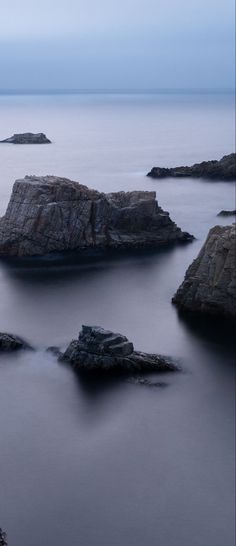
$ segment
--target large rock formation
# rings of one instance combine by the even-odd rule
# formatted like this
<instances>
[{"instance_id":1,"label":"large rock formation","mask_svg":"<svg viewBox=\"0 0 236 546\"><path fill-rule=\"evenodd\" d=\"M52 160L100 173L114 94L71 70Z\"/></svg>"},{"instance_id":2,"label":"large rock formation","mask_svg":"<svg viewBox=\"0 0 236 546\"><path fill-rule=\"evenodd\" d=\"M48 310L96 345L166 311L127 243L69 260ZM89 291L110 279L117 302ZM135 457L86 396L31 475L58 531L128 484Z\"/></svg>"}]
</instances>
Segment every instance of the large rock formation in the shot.
<instances>
[{"instance_id":1,"label":"large rock formation","mask_svg":"<svg viewBox=\"0 0 236 546\"><path fill-rule=\"evenodd\" d=\"M174 371L178 367L169 359L160 355L150 354L135 351L132 343L124 336L118 333L114 333L95 326L82 326L82 329L77 340L72 341L65 352L60 357L60 359L69 362L78 370L91 371L108 371L130 373L134 372L167 371Z\"/></svg>"},{"instance_id":2,"label":"large rock formation","mask_svg":"<svg viewBox=\"0 0 236 546\"><path fill-rule=\"evenodd\" d=\"M30 349L31 347L23 340L17 336L11 334L5 333L1 333L0 331L0 352L8 352L15 351L21 349Z\"/></svg>"},{"instance_id":3,"label":"large rock formation","mask_svg":"<svg viewBox=\"0 0 236 546\"><path fill-rule=\"evenodd\" d=\"M182 177L187 177L204 178L216 180L236 180L236 154L233 153L225 156L220 160L205 161L198 164L194 164L193 166L183 166L171 168L153 167L151 171L146 175L156 179L171 177L179 178Z\"/></svg>"},{"instance_id":4,"label":"large rock formation","mask_svg":"<svg viewBox=\"0 0 236 546\"><path fill-rule=\"evenodd\" d=\"M229 226L216 226L210 230L207 239L198 256L187 270L184 281L173 298L173 302L177 304L180 309L186 310L194 312L199 312L228 317L236 317L236 235L235 224Z\"/></svg>"},{"instance_id":5,"label":"large rock formation","mask_svg":"<svg viewBox=\"0 0 236 546\"><path fill-rule=\"evenodd\" d=\"M21 134L14 134L13 136L1 141L0 142L1 143L25 144L47 144L52 142L46 137L47 136L43 133L36 133L38 134L30 133L23 133Z\"/></svg>"},{"instance_id":6,"label":"large rock formation","mask_svg":"<svg viewBox=\"0 0 236 546\"><path fill-rule=\"evenodd\" d=\"M102 250L157 247L171 242L192 240L192 236L182 231L158 205L155 192L139 191L104 194L67 179L53 176L40 177L32 176L28 176L15 182L9 204L5 215L0 221L0 256L23 256L46 255L52 252L61 252L70 250L103 249Z\"/></svg>"}]
</instances>

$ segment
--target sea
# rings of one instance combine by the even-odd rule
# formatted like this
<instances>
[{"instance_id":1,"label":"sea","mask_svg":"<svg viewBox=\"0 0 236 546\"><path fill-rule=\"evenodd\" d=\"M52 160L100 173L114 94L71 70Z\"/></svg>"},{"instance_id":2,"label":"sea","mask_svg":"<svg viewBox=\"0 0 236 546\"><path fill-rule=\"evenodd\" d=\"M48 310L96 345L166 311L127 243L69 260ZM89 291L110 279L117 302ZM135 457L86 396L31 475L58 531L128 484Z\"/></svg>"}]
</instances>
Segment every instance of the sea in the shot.
<instances>
[{"instance_id":1,"label":"sea","mask_svg":"<svg viewBox=\"0 0 236 546\"><path fill-rule=\"evenodd\" d=\"M0 216L5 212L15 180L26 175L56 175L66 177L101 191L156 190L158 203L180 227L196 236L192 243L161 249L153 253L103 258L88 262L24 265L0 263L0 330L24 337L36 350L0 356L0 526L7 532L9 546L166 546L234 546L235 347L231 326L226 322L180 316L171 299L184 277L186 269L197 255L211 227L231 223L234 219L217 217L221 209L235 209L235 186L233 182L197 180L188 178L155 180L145 176L153 166L190 165L204 160L217 159L234 151L234 96L229 93L87 93L67 94L0 94L0 140L19 132L44 132L52 142L49 146L0 144ZM78 376L68 365L58 363L55 357L46 351L48 346L64 347L77 336L83 324L97 325L128 336L138 350L170 356L181 364L182 372L156 376L156 386L119 379L90 379Z\"/></svg>"}]
</instances>

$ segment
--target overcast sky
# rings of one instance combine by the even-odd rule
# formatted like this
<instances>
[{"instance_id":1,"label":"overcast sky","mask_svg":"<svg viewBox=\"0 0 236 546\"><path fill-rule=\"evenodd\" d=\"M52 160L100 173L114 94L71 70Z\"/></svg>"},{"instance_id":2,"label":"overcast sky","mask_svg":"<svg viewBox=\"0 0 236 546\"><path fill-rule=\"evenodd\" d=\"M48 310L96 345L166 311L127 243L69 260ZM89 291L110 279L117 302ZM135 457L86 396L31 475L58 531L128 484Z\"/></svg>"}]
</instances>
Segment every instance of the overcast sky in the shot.
<instances>
[{"instance_id":1,"label":"overcast sky","mask_svg":"<svg viewBox=\"0 0 236 546\"><path fill-rule=\"evenodd\" d=\"M0 89L117 89L186 88L232 88L234 84L234 0L8 0L0 0Z\"/></svg>"}]
</instances>

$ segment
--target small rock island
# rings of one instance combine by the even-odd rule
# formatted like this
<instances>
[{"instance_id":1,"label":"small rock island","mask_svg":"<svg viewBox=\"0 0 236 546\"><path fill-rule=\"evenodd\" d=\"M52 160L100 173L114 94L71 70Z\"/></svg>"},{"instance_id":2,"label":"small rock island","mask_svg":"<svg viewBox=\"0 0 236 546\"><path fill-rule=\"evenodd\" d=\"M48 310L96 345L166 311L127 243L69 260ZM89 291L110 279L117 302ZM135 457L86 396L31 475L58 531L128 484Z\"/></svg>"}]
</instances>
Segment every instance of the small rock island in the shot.
<instances>
[{"instance_id":1,"label":"small rock island","mask_svg":"<svg viewBox=\"0 0 236 546\"><path fill-rule=\"evenodd\" d=\"M14 134L13 136L1 141L0 142L1 143L24 144L48 144L52 142L46 137L47 136L43 133L32 133L28 132L30 133Z\"/></svg>"},{"instance_id":2,"label":"small rock island","mask_svg":"<svg viewBox=\"0 0 236 546\"><path fill-rule=\"evenodd\" d=\"M85 326L84 324L77 340L73 340L65 351L59 358L59 359L70 363L76 370L132 373L133 372L157 372L174 371L178 369L176 365L168 358L163 356L135 351L132 343L123 335L109 331L97 326Z\"/></svg>"},{"instance_id":3,"label":"small rock island","mask_svg":"<svg viewBox=\"0 0 236 546\"><path fill-rule=\"evenodd\" d=\"M153 167L147 175L152 178L156 179L169 178L167 177L177 178L186 177L203 178L215 180L236 180L236 156L235 152L225 156L220 160L203 161L203 162L195 164L191 166L183 166L171 168Z\"/></svg>"},{"instance_id":4,"label":"small rock island","mask_svg":"<svg viewBox=\"0 0 236 546\"><path fill-rule=\"evenodd\" d=\"M173 301L180 309L197 313L202 313L231 318L236 317L236 224L226 226L216 226L211 229L205 242L198 256L189 267L186 273L185 278L174 297Z\"/></svg>"},{"instance_id":5,"label":"small rock island","mask_svg":"<svg viewBox=\"0 0 236 546\"><path fill-rule=\"evenodd\" d=\"M82 252L88 250L98 250L107 251L111 249L116 250L156 248L162 245L178 242L192 241L193 236L181 230L170 218L168 212L163 211L156 201L156 193L147 191L118 192L114 193L101 193L78 183L67 179L53 176L38 177L34 176L27 176L23 179L16 180L5 216L0 219L0 256L7 257L46 256L51 253L62 253L66 251Z\"/></svg>"}]
</instances>

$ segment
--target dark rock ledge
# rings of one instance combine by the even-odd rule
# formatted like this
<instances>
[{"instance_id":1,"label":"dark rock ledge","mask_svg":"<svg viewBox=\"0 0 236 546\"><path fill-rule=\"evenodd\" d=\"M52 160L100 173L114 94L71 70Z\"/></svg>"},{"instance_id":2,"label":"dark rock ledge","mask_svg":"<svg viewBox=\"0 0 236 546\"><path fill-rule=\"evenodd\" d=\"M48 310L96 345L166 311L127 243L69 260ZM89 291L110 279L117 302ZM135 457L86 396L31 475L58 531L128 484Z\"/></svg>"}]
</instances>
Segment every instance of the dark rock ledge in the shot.
<instances>
[{"instance_id":1,"label":"dark rock ledge","mask_svg":"<svg viewBox=\"0 0 236 546\"><path fill-rule=\"evenodd\" d=\"M106 372L130 373L147 372L158 372L175 371L179 367L169 358L161 355L151 354L135 351L132 343L123 335L109 331L97 326L87 326L83 325L78 339L72 341L64 353L60 353L59 360L68 362L77 370L85 371L89 372L93 371Z\"/></svg>"},{"instance_id":2,"label":"dark rock ledge","mask_svg":"<svg viewBox=\"0 0 236 546\"><path fill-rule=\"evenodd\" d=\"M8 206L4 217L0 218L0 256L8 258L13 257L21 258L35 256L45 256L73 251L80 255L86 252L100 252L148 249L155 249L161 246L181 242L192 241L194 237L188 233L182 231L171 219L168 212L163 211L156 201L156 192L144 191L102 193L68 179L52 176L39 177L35 176L27 176L23 179L16 180Z\"/></svg>"},{"instance_id":3,"label":"dark rock ledge","mask_svg":"<svg viewBox=\"0 0 236 546\"><path fill-rule=\"evenodd\" d=\"M183 311L187 311L195 314L199 313L232 319L236 317L236 224L226 226L215 226L210 230L206 241L197 257L190 266L187 271L183 282L173 298L173 302Z\"/></svg>"},{"instance_id":4,"label":"dark rock ledge","mask_svg":"<svg viewBox=\"0 0 236 546\"><path fill-rule=\"evenodd\" d=\"M236 216L236 210L221 210L217 215L217 216L226 217L232 216Z\"/></svg>"},{"instance_id":5,"label":"dark rock ledge","mask_svg":"<svg viewBox=\"0 0 236 546\"><path fill-rule=\"evenodd\" d=\"M203 178L215 180L236 180L236 154L234 153L225 156L220 160L205 161L191 166L182 166L171 168L153 167L147 176L157 179L172 177L176 178L187 177Z\"/></svg>"},{"instance_id":6,"label":"dark rock ledge","mask_svg":"<svg viewBox=\"0 0 236 546\"><path fill-rule=\"evenodd\" d=\"M0 331L0 352L8 352L15 351L21 349L31 349L30 345L22 339L19 337L11 334L5 333L1 333Z\"/></svg>"},{"instance_id":7,"label":"dark rock ledge","mask_svg":"<svg viewBox=\"0 0 236 546\"><path fill-rule=\"evenodd\" d=\"M0 142L1 143L24 144L48 144L52 142L46 137L47 136L43 133L38 133L36 134L28 132L30 133L14 134L13 136L1 141Z\"/></svg>"}]
</instances>

